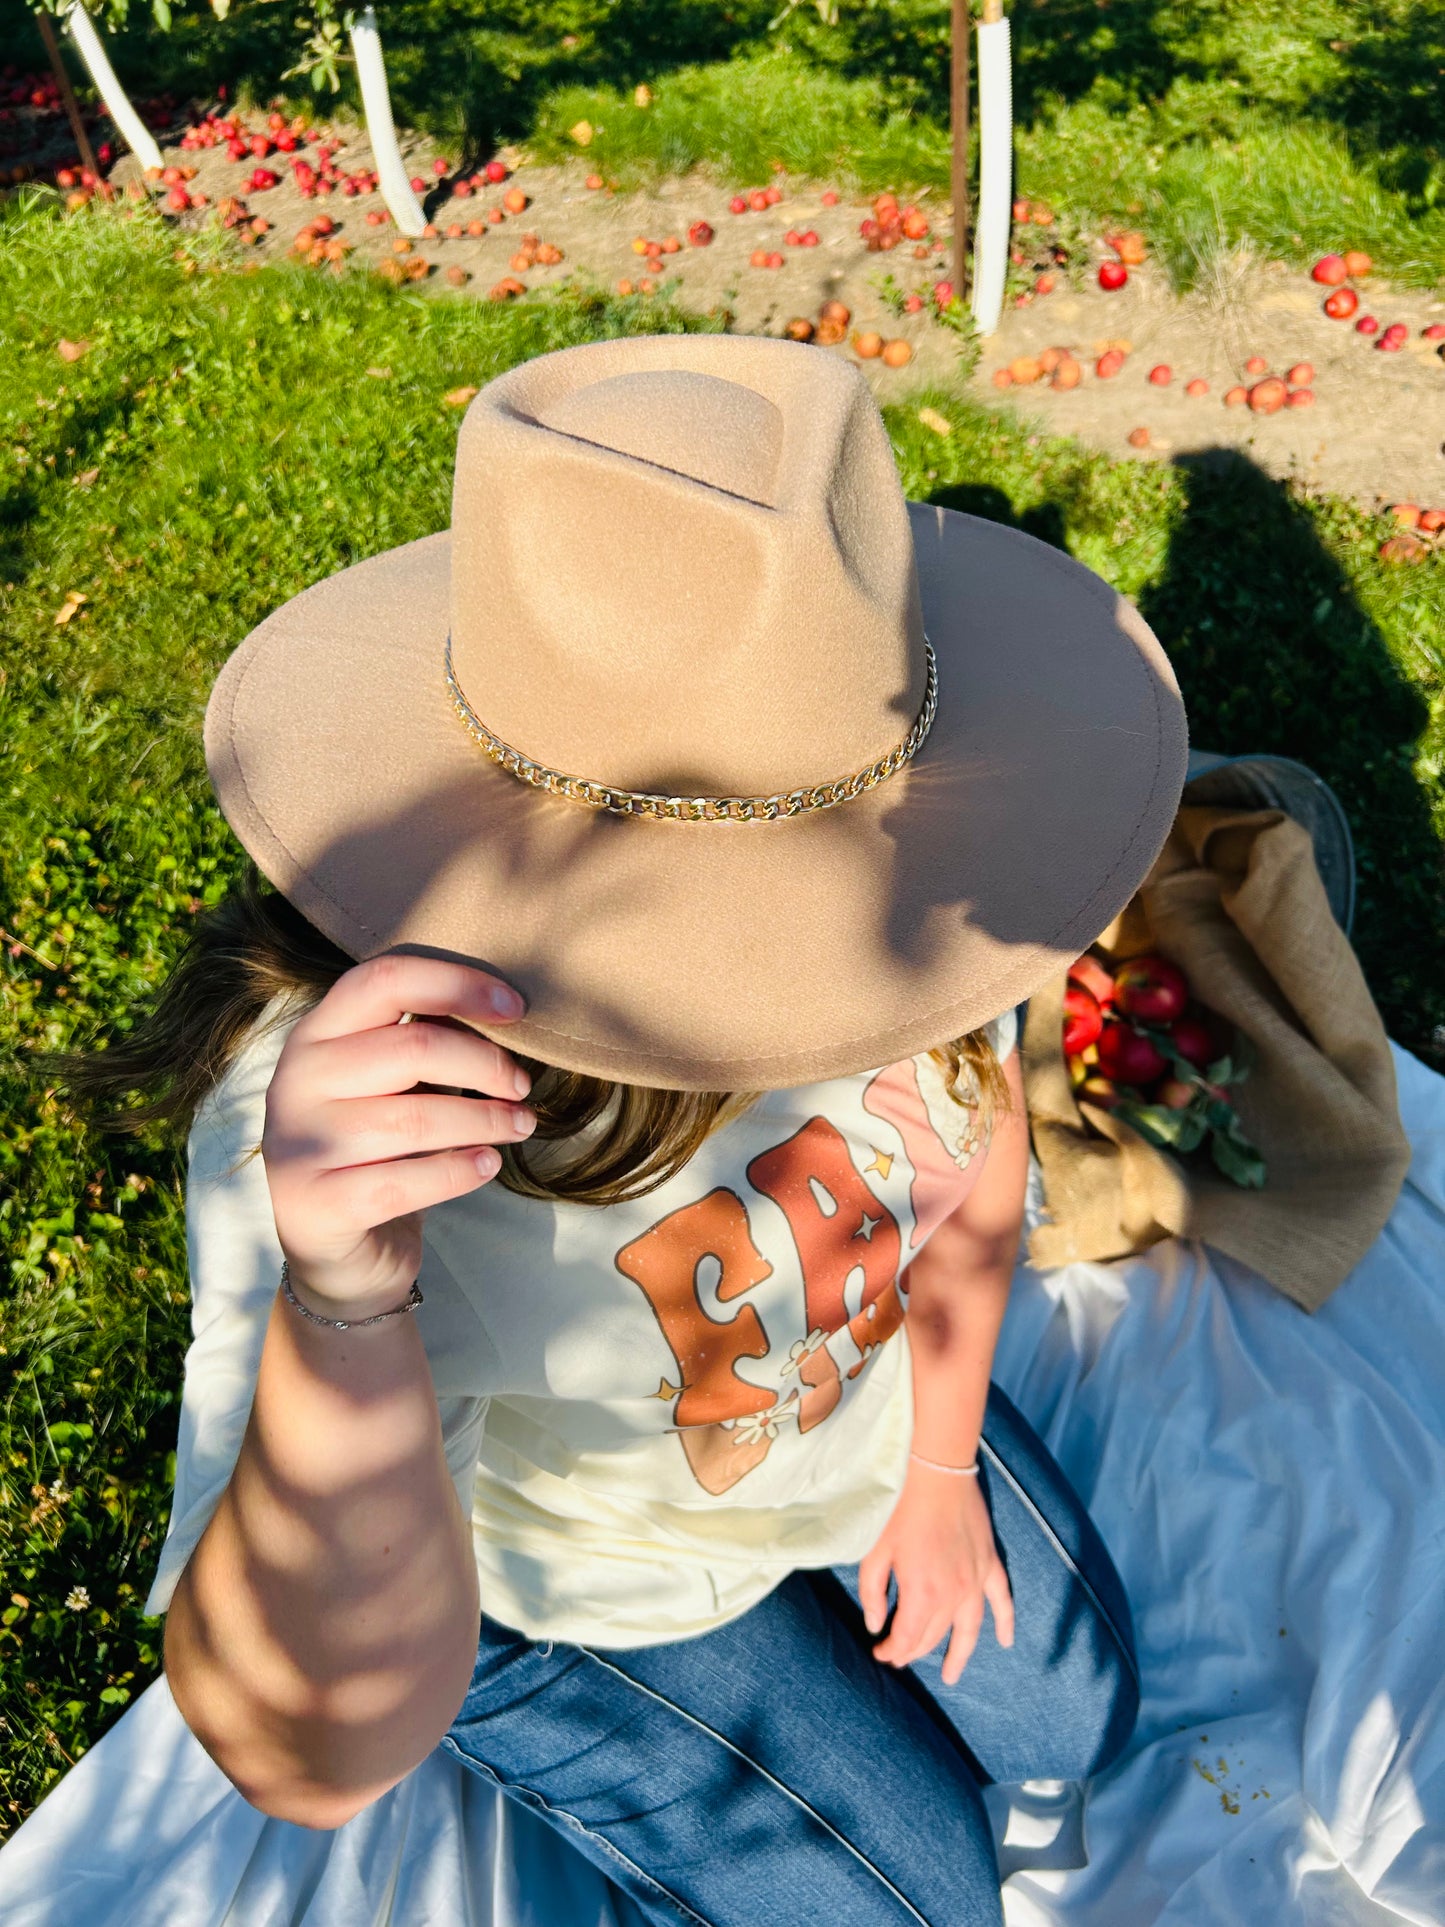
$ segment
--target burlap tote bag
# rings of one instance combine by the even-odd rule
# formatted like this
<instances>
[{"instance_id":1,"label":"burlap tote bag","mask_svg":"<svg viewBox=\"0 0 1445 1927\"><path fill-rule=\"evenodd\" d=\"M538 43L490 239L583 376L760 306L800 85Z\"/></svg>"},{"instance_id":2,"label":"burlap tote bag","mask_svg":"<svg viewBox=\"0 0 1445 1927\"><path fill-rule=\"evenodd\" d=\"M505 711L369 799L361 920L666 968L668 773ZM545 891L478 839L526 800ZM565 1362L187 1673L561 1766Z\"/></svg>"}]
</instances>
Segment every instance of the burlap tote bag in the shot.
<instances>
[{"instance_id":1,"label":"burlap tote bag","mask_svg":"<svg viewBox=\"0 0 1445 1927\"><path fill-rule=\"evenodd\" d=\"M1198 1238L1250 1266L1308 1311L1317 1309L1370 1246L1394 1206L1411 1154L1399 1120L1393 1061L1383 1024L1347 937L1332 913L1309 832L1284 812L1184 803L1156 864L1135 898L1099 941L1117 959L1155 949L1181 966L1200 1000L1234 1024L1254 1048L1252 1073L1232 1094L1245 1130L1264 1156L1268 1173L1262 1190L1243 1190L1219 1174L1154 1147L1125 1122L1093 1104L1076 1104L1062 1050L1063 975L1029 1002L1023 1045L1024 1078L1034 1145L1042 1169L1048 1214L1029 1239L1029 1258L1039 1267L1125 1256L1173 1235Z\"/></svg>"}]
</instances>

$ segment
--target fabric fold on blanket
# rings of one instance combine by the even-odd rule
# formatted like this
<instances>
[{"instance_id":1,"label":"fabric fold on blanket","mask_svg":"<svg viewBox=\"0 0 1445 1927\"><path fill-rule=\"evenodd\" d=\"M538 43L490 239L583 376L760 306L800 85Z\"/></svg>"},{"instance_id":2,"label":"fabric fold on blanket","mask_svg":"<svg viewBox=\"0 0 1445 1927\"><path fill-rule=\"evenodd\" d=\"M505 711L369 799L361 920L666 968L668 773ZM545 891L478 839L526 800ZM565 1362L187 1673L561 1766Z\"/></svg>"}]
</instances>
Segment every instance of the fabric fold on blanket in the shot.
<instances>
[{"instance_id":1,"label":"fabric fold on blanket","mask_svg":"<svg viewBox=\"0 0 1445 1927\"><path fill-rule=\"evenodd\" d=\"M994 1376L1045 1439L1087 1503L1130 1591L1144 1685L1138 1729L1123 1758L1086 1785L988 1789L1010 1927L1442 1927L1445 1911L1445 1464L1445 1079L1392 1045L1411 1169L1387 1225L1343 1285L1311 1316L1238 1262L1174 1238L1135 1258L1017 1271ZM186 1730L161 1678L57 1785L0 1853L0 1917L8 1927L521 1927L642 1927L636 1909L535 1815L508 1803L441 1749L345 1828L317 1834L250 1809Z\"/></svg>"}]
</instances>

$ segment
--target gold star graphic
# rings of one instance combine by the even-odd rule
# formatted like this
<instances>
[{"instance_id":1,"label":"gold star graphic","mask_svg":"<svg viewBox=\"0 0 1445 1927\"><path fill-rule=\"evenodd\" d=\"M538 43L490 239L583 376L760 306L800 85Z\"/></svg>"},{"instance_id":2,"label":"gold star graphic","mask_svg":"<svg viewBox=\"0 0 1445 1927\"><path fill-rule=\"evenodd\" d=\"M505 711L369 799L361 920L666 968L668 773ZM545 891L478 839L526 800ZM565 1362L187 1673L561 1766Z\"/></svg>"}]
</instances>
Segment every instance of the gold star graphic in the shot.
<instances>
[{"instance_id":1,"label":"gold star graphic","mask_svg":"<svg viewBox=\"0 0 1445 1927\"><path fill-rule=\"evenodd\" d=\"M870 1147L873 1151L873 1162L865 1168L865 1172L876 1170L885 1181L889 1178L894 1155L879 1150L875 1147Z\"/></svg>"},{"instance_id":2,"label":"gold star graphic","mask_svg":"<svg viewBox=\"0 0 1445 1927\"><path fill-rule=\"evenodd\" d=\"M682 1387L671 1384L664 1376L660 1381L658 1390L653 1396L662 1401L669 1401L678 1395Z\"/></svg>"}]
</instances>

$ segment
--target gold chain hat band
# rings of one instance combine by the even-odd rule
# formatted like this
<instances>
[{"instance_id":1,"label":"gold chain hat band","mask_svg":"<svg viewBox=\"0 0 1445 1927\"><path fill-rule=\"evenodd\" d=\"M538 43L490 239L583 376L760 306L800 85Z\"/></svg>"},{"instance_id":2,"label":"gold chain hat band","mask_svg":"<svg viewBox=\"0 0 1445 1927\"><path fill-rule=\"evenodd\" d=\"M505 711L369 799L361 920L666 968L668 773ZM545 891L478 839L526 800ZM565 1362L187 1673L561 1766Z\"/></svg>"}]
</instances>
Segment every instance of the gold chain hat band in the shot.
<instances>
[{"instance_id":1,"label":"gold chain hat band","mask_svg":"<svg viewBox=\"0 0 1445 1927\"><path fill-rule=\"evenodd\" d=\"M908 735L882 758L850 777L781 794L740 797L684 797L633 791L565 774L541 765L499 739L476 716L456 680L451 661L451 633L445 644L445 672L454 710L490 759L529 785L597 810L676 821L770 821L836 806L879 785L913 759L929 733L937 708L937 670L934 649L925 634L926 686L921 709Z\"/></svg>"}]
</instances>

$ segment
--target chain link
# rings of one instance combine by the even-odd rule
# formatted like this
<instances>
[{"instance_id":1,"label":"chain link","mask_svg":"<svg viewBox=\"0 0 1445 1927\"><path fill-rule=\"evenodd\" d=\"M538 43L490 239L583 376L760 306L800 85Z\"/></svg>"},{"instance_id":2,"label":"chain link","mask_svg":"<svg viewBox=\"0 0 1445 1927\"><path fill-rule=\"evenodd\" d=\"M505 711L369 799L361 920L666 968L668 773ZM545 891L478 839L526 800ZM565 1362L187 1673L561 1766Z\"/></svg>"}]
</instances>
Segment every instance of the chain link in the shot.
<instances>
[{"instance_id":1,"label":"chain link","mask_svg":"<svg viewBox=\"0 0 1445 1927\"><path fill-rule=\"evenodd\" d=\"M837 806L877 786L913 759L930 731L937 709L937 669L934 649L925 634L926 684L922 706L909 734L888 754L861 771L836 781L765 796L729 797L686 797L633 791L562 773L534 762L491 732L474 713L453 673L450 632L445 645L445 673L454 711L486 754L501 767L533 787L598 810L670 821L772 821Z\"/></svg>"}]
</instances>

